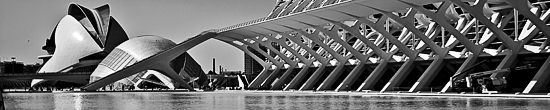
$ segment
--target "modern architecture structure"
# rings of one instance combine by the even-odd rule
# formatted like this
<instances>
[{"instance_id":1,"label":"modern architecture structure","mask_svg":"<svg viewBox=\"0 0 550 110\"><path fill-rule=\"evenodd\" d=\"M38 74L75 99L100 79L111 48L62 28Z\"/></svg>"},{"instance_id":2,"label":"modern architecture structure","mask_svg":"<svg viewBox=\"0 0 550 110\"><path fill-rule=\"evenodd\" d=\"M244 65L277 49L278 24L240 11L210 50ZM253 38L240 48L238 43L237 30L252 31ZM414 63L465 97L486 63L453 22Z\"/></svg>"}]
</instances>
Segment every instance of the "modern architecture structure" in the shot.
<instances>
[{"instance_id":1,"label":"modern architecture structure","mask_svg":"<svg viewBox=\"0 0 550 110\"><path fill-rule=\"evenodd\" d=\"M449 92L452 84L450 77L458 79L465 78L468 74L492 70L501 70L512 69L512 72L493 73L490 77L505 77L510 92L536 93L541 92L548 92L549 72L550 60L547 53L550 31L547 25L550 13L548 9L548 1L540 0L281 0L267 17L220 29L216 39L226 42L242 50L253 58L265 68L248 87L253 88L284 90L332 90L339 91L343 90L406 91L410 92L425 91L434 91ZM262 50L258 46L266 46L268 51ZM252 50L258 51L260 55L250 52ZM273 47L272 42L279 45Z\"/></svg>"},{"instance_id":2,"label":"modern architecture structure","mask_svg":"<svg viewBox=\"0 0 550 110\"><path fill-rule=\"evenodd\" d=\"M90 76L90 83L100 79L136 62L140 61L169 48L175 45L175 43L167 39L162 38L157 36L139 36L126 41L115 48L98 66ZM180 86L179 84L173 81L169 77L159 72L164 72L164 70L147 70L130 76L120 80L114 83L112 87L115 88L122 88L123 85L133 85L138 88L142 88L146 86L139 84L144 84L148 83L162 86L173 89ZM185 53L176 59L169 63L172 69L181 77L188 79L192 79L190 83L192 83L200 77L202 76L204 78L198 83L203 83L206 81L206 77L200 66L191 58L189 54ZM149 87L154 87L150 85Z\"/></svg>"},{"instance_id":3,"label":"modern architecture structure","mask_svg":"<svg viewBox=\"0 0 550 110\"><path fill-rule=\"evenodd\" d=\"M505 70L514 71L490 73L490 77L505 79L510 92L536 93L547 92L550 79L550 58L547 50L549 42L550 30L547 25L550 13L546 1L530 0L283 0L278 2L275 9L266 17L224 28L206 31L173 46L156 48L155 54L131 55L126 47L119 47L122 51L113 53L121 38L110 36L104 31L112 29L99 28L102 20L93 19L105 18L103 11L69 11L69 15L61 21L55 31L56 51L44 67L49 67L43 71L63 70L70 65L78 64L70 68L76 68L99 64L94 53L103 52L111 52L107 56L116 62L125 61L134 63L111 64L103 59L105 68L89 83L81 88L88 90L95 90L121 80L130 82L131 78L125 79L143 71L154 70L187 88L192 89L187 83L192 79L179 77L178 72L173 69L171 62L193 47L212 38L225 42L243 51L264 68L247 87L255 89L290 90L329 90L340 91L344 90L405 91L411 92L426 91L434 91L449 92L454 79L467 78L470 73L474 73L493 70L500 71ZM70 55L58 54L58 48L68 45L67 41L96 41L83 45L76 46L79 50ZM74 50L65 48L59 51L69 52ZM61 61L58 56L70 59ZM113 37L115 43L109 43L111 37ZM141 39L129 42L143 42ZM261 45L267 48L262 50ZM87 32L93 34L81 34ZM171 84L161 80L165 84Z\"/></svg>"},{"instance_id":4,"label":"modern architecture structure","mask_svg":"<svg viewBox=\"0 0 550 110\"><path fill-rule=\"evenodd\" d=\"M65 77L54 80L34 79L30 86L35 86L40 85L44 86L67 85L78 87L99 80L135 63L149 58L149 57L162 52L176 45L175 43L167 39L161 37L148 35L140 36L129 39L127 35L121 26L110 14L110 9L108 4L92 9L90 9L74 3L69 6L68 14L62 18L55 28L50 38L46 40L46 44L42 49L47 51L48 55L39 56L40 59L44 59L44 66L37 72L40 74L51 74L56 73L75 74L73 79L67 80ZM151 87L180 88L194 89L188 84L202 85L206 80L206 75L196 61L188 53L182 53L169 60L163 60L164 65L158 67L162 68L150 68L134 72L128 76L122 77L116 80L103 82L105 87L110 87L110 89L119 89L132 86L139 88ZM82 78L81 75L91 75L86 78ZM37 77L43 77L40 75L33 75ZM174 81L175 78L178 82Z\"/></svg>"}]
</instances>

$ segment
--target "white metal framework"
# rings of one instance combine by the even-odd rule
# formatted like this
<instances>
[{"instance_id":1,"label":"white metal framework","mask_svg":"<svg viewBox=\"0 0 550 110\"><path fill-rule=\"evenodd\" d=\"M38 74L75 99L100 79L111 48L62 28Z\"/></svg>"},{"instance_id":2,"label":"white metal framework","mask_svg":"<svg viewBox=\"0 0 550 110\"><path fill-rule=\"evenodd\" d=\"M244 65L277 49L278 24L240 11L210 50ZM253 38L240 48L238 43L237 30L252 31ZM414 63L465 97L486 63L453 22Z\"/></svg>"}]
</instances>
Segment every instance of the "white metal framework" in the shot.
<instances>
[{"instance_id":1,"label":"white metal framework","mask_svg":"<svg viewBox=\"0 0 550 110\"><path fill-rule=\"evenodd\" d=\"M513 89L524 93L547 92L550 62L547 52L547 46L550 41L546 40L550 34L547 24L550 13L547 6L548 1L528 0L286 0L277 4L275 9L267 17L220 29L215 38L235 46L252 56L266 68L248 87L253 89L308 90L349 90L406 91L411 92L433 90L448 92L451 84L449 77L465 72L470 73L498 69L512 68L523 65L534 65L537 69L521 71L522 73L505 73L492 75L507 77ZM260 59L249 51L247 47L252 47L268 60ZM260 50L259 45L267 47L267 50ZM472 67L479 63L484 63L479 67ZM537 59L547 59L544 63Z\"/></svg>"},{"instance_id":2,"label":"white metal framework","mask_svg":"<svg viewBox=\"0 0 550 110\"><path fill-rule=\"evenodd\" d=\"M513 91L528 93L548 92L547 88L550 75L550 60L547 49L550 33L547 24L550 13L547 6L548 1L528 0L285 0L276 5L275 9L266 17L216 30L212 33L202 34L185 41L171 49L153 56L121 70L119 76L141 70L139 68L160 64L164 58L171 58L208 39L213 38L227 43L238 48L261 64L265 69L247 86L252 89L297 90L331 90L340 91L345 90L406 91L410 92L425 91L434 91L449 92L451 84L449 77L456 75L460 78L466 77L460 73L470 73L498 69L515 68L522 65L529 65L535 67L514 73L501 73L492 75L506 78ZM84 88L91 89L101 88L101 84L92 83ZM253 54L250 49L256 51L260 54ZM543 63L540 59L547 59Z\"/></svg>"}]
</instances>

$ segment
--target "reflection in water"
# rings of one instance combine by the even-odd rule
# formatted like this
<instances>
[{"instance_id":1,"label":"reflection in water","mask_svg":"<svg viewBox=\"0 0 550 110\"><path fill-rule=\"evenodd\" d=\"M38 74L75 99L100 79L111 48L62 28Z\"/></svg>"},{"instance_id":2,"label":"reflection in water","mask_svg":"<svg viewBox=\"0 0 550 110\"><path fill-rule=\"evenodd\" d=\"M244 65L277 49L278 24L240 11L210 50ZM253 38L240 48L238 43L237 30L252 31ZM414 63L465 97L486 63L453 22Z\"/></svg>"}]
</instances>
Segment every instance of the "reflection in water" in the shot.
<instances>
[{"instance_id":1,"label":"reflection in water","mask_svg":"<svg viewBox=\"0 0 550 110\"><path fill-rule=\"evenodd\" d=\"M394 96L360 96L340 95L318 94L277 93L259 93L237 92L186 92L182 93L170 92L118 92L114 93L10 93L4 94L5 107L8 109L106 109L129 109L136 110L141 109L145 110L158 109L257 109L382 109L440 109L444 108L459 109L547 109L550 105L550 99L528 99L506 98L469 98L447 97L416 97Z\"/></svg>"}]
</instances>

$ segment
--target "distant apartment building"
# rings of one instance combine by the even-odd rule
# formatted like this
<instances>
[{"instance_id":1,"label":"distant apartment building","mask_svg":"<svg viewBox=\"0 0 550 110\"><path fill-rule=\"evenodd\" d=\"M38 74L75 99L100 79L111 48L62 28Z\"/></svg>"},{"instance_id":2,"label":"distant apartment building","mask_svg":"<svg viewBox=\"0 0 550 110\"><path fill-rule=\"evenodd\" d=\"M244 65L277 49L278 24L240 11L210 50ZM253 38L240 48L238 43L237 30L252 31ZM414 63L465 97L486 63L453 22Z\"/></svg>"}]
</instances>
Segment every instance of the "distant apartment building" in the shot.
<instances>
[{"instance_id":1,"label":"distant apartment building","mask_svg":"<svg viewBox=\"0 0 550 110\"><path fill-rule=\"evenodd\" d=\"M25 66L23 62L11 61L5 61L1 62L0 66L2 66L1 71L3 73L23 73Z\"/></svg>"},{"instance_id":2,"label":"distant apartment building","mask_svg":"<svg viewBox=\"0 0 550 110\"><path fill-rule=\"evenodd\" d=\"M4 74L5 73L35 73L40 69L41 65L39 64L24 64L23 62L15 61L4 61L0 62L0 73Z\"/></svg>"}]
</instances>

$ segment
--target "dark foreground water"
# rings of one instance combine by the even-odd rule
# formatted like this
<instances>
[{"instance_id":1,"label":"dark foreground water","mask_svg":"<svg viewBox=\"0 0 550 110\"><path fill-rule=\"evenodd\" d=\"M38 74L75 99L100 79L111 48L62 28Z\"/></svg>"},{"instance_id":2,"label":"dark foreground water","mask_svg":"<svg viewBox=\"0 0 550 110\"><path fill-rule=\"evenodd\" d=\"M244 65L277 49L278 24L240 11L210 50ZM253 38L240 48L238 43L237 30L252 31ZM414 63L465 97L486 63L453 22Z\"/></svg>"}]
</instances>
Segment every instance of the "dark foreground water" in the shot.
<instances>
[{"instance_id":1,"label":"dark foreground water","mask_svg":"<svg viewBox=\"0 0 550 110\"><path fill-rule=\"evenodd\" d=\"M194 110L199 109L217 110L238 109L335 109L550 109L550 99L528 99L506 98L474 98L452 97L415 97L393 96L372 96L350 95L310 94L284 93L261 93L239 92L209 92L205 93L197 92L186 92L182 93L168 92L117 92L113 93L12 93L4 94L4 100L7 110L14 109L82 109L86 110L91 109L116 109L139 110L190 109Z\"/></svg>"}]
</instances>

